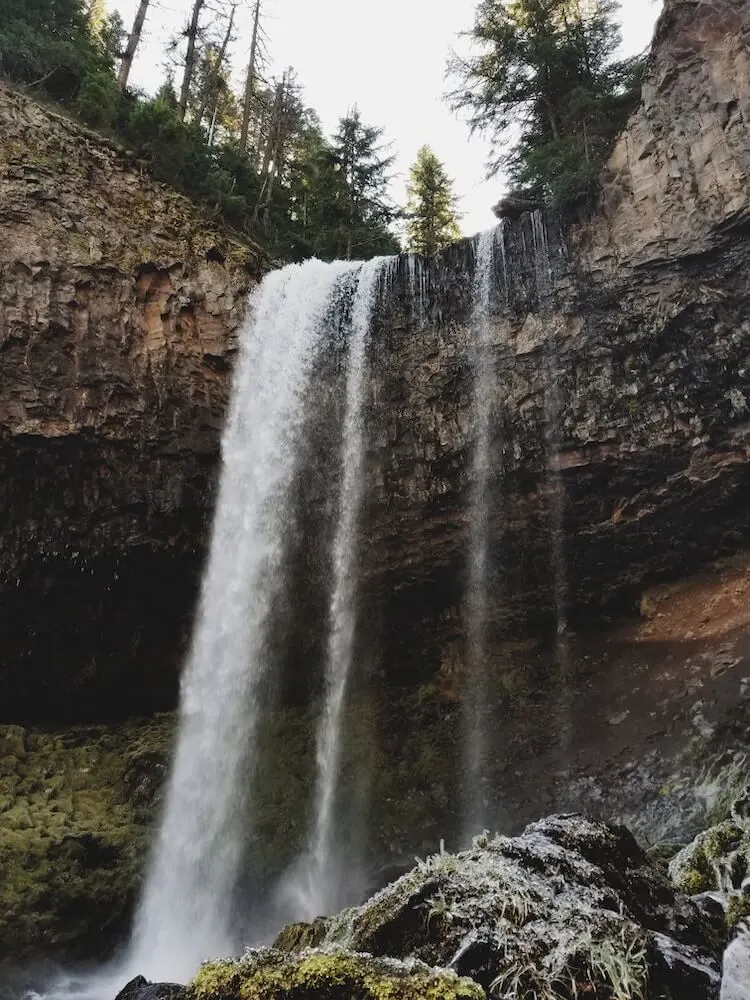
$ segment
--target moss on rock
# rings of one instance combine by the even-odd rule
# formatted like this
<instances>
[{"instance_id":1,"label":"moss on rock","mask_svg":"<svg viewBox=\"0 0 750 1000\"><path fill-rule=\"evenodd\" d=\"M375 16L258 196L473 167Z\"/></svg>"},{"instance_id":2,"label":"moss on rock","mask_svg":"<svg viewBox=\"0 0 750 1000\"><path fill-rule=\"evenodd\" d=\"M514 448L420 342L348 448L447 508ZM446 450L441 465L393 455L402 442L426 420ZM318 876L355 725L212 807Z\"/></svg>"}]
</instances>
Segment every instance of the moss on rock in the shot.
<instances>
[{"instance_id":1,"label":"moss on rock","mask_svg":"<svg viewBox=\"0 0 750 1000\"><path fill-rule=\"evenodd\" d=\"M743 804L748 792L744 792L729 808L729 816L700 834L689 844L677 853L669 863L669 873L675 885L682 891L691 895L710 890L729 892L739 888L742 882L750 873L750 819L746 816Z\"/></svg>"},{"instance_id":2,"label":"moss on rock","mask_svg":"<svg viewBox=\"0 0 750 1000\"><path fill-rule=\"evenodd\" d=\"M443 969L434 969L416 960L402 962L339 950L322 951L310 950L291 956L274 949L263 949L250 952L238 961L205 963L187 989L196 1000L269 1000L273 998L288 1000L483 1000L485 993L476 983Z\"/></svg>"},{"instance_id":3,"label":"moss on rock","mask_svg":"<svg viewBox=\"0 0 750 1000\"><path fill-rule=\"evenodd\" d=\"M164 771L173 727L172 717L164 716L114 727L78 727L59 732L25 730L15 726L0 726L0 787L0 954L7 960L20 960L38 954L65 956L102 953L124 928L142 865L146 835Z\"/></svg>"}]
</instances>

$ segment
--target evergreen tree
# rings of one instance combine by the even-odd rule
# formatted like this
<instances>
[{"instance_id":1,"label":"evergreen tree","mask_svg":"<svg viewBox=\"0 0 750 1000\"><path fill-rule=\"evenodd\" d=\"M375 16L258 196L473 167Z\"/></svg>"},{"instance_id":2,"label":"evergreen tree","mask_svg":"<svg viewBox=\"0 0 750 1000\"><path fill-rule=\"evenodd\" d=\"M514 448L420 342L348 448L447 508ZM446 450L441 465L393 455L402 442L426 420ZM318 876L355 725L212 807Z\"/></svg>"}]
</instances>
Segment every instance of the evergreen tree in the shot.
<instances>
[{"instance_id":1,"label":"evergreen tree","mask_svg":"<svg viewBox=\"0 0 750 1000\"><path fill-rule=\"evenodd\" d=\"M410 170L410 178L407 190L408 196L406 231L409 251L430 255L460 237L455 195L452 190L452 184L443 165L428 145L424 145L419 151L416 160Z\"/></svg>"},{"instance_id":2,"label":"evergreen tree","mask_svg":"<svg viewBox=\"0 0 750 1000\"><path fill-rule=\"evenodd\" d=\"M92 31L86 0L3 0L0 22L0 73L16 82L43 86L52 96L67 100L75 96L85 75L105 67L106 57L99 43L99 25Z\"/></svg>"},{"instance_id":3,"label":"evergreen tree","mask_svg":"<svg viewBox=\"0 0 750 1000\"><path fill-rule=\"evenodd\" d=\"M388 172L395 158L387 153L387 147L382 143L383 129L363 124L357 107L341 120L332 142L334 167L339 170L343 184L337 185L336 202L330 209L338 218L339 239L337 256L345 259L368 258L383 253L398 252L398 243L389 228L396 214L387 193L387 188L390 177Z\"/></svg>"},{"instance_id":4,"label":"evergreen tree","mask_svg":"<svg viewBox=\"0 0 750 1000\"><path fill-rule=\"evenodd\" d=\"M452 68L460 83L450 96L453 109L466 111L471 128L491 135L500 149L510 144L510 152L494 156L489 165L490 176L504 166L518 192L562 205L588 194L615 138L639 99L642 59L614 60L620 37L616 16L620 5L615 0L484 0L478 6L470 36L480 52L465 60L453 59Z\"/></svg>"}]
</instances>

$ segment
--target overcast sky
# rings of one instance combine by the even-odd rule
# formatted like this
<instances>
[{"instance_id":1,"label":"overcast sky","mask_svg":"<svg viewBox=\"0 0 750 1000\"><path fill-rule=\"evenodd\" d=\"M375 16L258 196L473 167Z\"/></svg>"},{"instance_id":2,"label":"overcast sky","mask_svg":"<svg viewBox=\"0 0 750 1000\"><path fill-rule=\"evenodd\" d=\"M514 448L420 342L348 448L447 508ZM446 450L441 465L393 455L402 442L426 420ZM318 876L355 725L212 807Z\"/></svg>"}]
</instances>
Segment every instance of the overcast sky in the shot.
<instances>
[{"instance_id":1,"label":"overcast sky","mask_svg":"<svg viewBox=\"0 0 750 1000\"><path fill-rule=\"evenodd\" d=\"M484 181L488 147L481 139L469 139L467 126L451 113L441 98L448 86L444 78L447 56L459 33L470 28L477 0L290 0L265 0L269 55L272 59L271 74L292 65L304 89L304 101L318 112L327 134L334 130L338 119L356 102L366 123L383 126L397 156L392 196L403 203L407 170L421 144L428 143L445 163L460 198L461 226L467 235L494 225L491 208L502 192L502 180ZM142 44L134 64L130 83L152 93L164 77L164 40L179 29L188 18L191 0L152 0ZM662 0L623 0L623 49L629 54L643 49L649 43ZM239 78L242 39L248 36L251 0L241 0L236 16L241 38L234 50L235 70ZM118 10L129 28L138 0L109 0L110 8Z\"/></svg>"}]
</instances>

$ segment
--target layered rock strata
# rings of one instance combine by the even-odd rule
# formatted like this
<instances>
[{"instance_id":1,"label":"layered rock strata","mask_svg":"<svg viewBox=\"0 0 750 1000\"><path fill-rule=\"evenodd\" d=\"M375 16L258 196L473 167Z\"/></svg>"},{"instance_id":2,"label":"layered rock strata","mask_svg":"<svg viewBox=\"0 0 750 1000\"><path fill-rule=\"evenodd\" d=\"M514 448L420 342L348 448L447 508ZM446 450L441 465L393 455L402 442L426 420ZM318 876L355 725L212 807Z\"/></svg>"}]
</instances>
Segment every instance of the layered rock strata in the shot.
<instances>
[{"instance_id":1,"label":"layered rock strata","mask_svg":"<svg viewBox=\"0 0 750 1000\"><path fill-rule=\"evenodd\" d=\"M207 221L186 198L152 180L133 156L18 93L0 88L0 465L0 505L3 511L0 574L3 722L69 715L80 719L139 708L139 688L150 687L149 707L173 702L178 651L194 599L212 502L220 429L227 402L228 375L247 292L260 269L257 252Z\"/></svg>"}]
</instances>

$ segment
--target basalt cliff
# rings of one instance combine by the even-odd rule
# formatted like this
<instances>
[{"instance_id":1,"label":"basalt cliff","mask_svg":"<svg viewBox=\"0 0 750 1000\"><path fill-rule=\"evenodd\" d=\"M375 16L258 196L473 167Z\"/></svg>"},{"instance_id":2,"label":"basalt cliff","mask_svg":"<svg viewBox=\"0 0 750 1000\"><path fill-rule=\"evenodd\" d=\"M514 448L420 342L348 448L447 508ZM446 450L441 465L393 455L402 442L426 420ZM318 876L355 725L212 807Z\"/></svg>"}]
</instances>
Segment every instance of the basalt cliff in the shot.
<instances>
[{"instance_id":1,"label":"basalt cliff","mask_svg":"<svg viewBox=\"0 0 750 1000\"><path fill-rule=\"evenodd\" d=\"M748 741L750 533L750 2L667 0L654 40L641 103L603 173L598 208L585 218L523 217L503 224L489 350L495 386L491 423L492 654L498 704L505 712L491 785L511 829L551 807L583 806L602 815L625 814L645 837L684 836L702 807L694 792L715 780L714 760L736 770ZM260 273L257 254L201 217L184 199L150 180L128 154L16 93L0 90L0 480L4 517L0 561L2 722L28 727L7 733L1 788L18 831L38 822L18 801L32 765L69 774L80 798L79 736L53 745L67 763L56 765L38 725L115 722L172 708L208 540L229 379L247 293ZM475 256L469 241L419 265L421 294L415 297L415 263L403 258L377 312L368 356L366 498L357 674L350 712L352 741L372 770L371 800L379 805L371 855L380 861L401 860L451 828L455 798L459 706L466 646L464 613L473 437L471 290ZM310 705L318 693L330 512L325 498L332 444L326 430L341 414L340 346L333 341L310 394L306 445L296 487L297 528L287 539L294 586L277 610L281 671L278 757L259 834L277 862L294 837L294 813L309 787ZM153 776L164 765L165 736L144 723L112 765L125 791L106 790L96 801L104 812L136 797L141 825L154 799ZM572 632L567 720L576 735L563 761L553 738L560 709L554 660L555 613L562 603ZM64 836L87 852L102 830L61 787ZM133 839L123 818L118 842L133 867ZM125 891L108 908L125 908Z\"/></svg>"},{"instance_id":2,"label":"basalt cliff","mask_svg":"<svg viewBox=\"0 0 750 1000\"><path fill-rule=\"evenodd\" d=\"M259 273L257 254L204 219L185 198L152 181L133 157L18 93L0 89L0 361L3 389L0 402L0 463L2 486L2 675L4 721L68 714L78 719L137 706L139 690L148 685L156 705L174 701L176 648L193 600L210 516L221 428L236 331L245 308L246 294Z\"/></svg>"}]
</instances>

